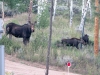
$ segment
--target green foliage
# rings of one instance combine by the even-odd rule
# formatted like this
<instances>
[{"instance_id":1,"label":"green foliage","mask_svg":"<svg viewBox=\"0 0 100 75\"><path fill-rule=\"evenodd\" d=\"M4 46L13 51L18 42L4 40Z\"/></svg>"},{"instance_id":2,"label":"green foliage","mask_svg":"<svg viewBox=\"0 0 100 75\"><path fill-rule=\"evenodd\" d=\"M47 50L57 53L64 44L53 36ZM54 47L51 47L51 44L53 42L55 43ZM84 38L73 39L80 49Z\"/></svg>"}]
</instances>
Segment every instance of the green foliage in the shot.
<instances>
[{"instance_id":1,"label":"green foliage","mask_svg":"<svg viewBox=\"0 0 100 75\"><path fill-rule=\"evenodd\" d=\"M77 60L76 58L74 62L79 64L76 64L75 68L74 69L75 72L80 71L81 74L88 75L99 75L100 73L100 67L99 69L100 64L99 63L98 65L99 61L98 62L96 57L95 60L93 57L89 58L83 56L85 55L82 56L81 54L80 58L79 56ZM84 71L80 70L78 70L79 68L84 69ZM100 61L100 58L99 59Z\"/></svg>"},{"instance_id":2,"label":"green foliage","mask_svg":"<svg viewBox=\"0 0 100 75\"><path fill-rule=\"evenodd\" d=\"M39 17L39 22L38 27L40 28L44 28L48 26L49 26L49 16L50 18L48 7L46 6L44 10L43 10L41 15L37 17Z\"/></svg>"},{"instance_id":3,"label":"green foliage","mask_svg":"<svg viewBox=\"0 0 100 75\"><path fill-rule=\"evenodd\" d=\"M38 10L38 5L37 7L38 1L39 0L33 0L33 11L31 11L35 14L36 14ZM35 7L34 8L34 6L35 6Z\"/></svg>"},{"instance_id":4,"label":"green foliage","mask_svg":"<svg viewBox=\"0 0 100 75\"><path fill-rule=\"evenodd\" d=\"M29 1L25 1L27 0L23 1L20 1L19 4L21 5L17 6L17 10L21 12L27 12L28 11Z\"/></svg>"},{"instance_id":5,"label":"green foliage","mask_svg":"<svg viewBox=\"0 0 100 75\"><path fill-rule=\"evenodd\" d=\"M6 2L11 9L15 8L15 6L18 1L19 0L4 0L4 2Z\"/></svg>"},{"instance_id":6,"label":"green foliage","mask_svg":"<svg viewBox=\"0 0 100 75\"><path fill-rule=\"evenodd\" d=\"M33 42L32 40L32 46L35 51L37 51L41 48L39 47L44 48L47 46L47 38L43 32L39 34L38 34L34 40Z\"/></svg>"},{"instance_id":7,"label":"green foliage","mask_svg":"<svg viewBox=\"0 0 100 75\"><path fill-rule=\"evenodd\" d=\"M8 4L6 5L8 9L9 8L12 10L14 10L18 12L26 12L28 9L29 4L30 0L3 0L4 2L5 4L3 5ZM0 0L1 2L2 0Z\"/></svg>"},{"instance_id":8,"label":"green foliage","mask_svg":"<svg viewBox=\"0 0 100 75\"><path fill-rule=\"evenodd\" d=\"M5 74L6 75L14 75L14 72L10 72L6 71Z\"/></svg>"},{"instance_id":9,"label":"green foliage","mask_svg":"<svg viewBox=\"0 0 100 75\"><path fill-rule=\"evenodd\" d=\"M54 49L53 51L53 55L54 59L57 59L58 54L57 49Z\"/></svg>"},{"instance_id":10,"label":"green foliage","mask_svg":"<svg viewBox=\"0 0 100 75\"><path fill-rule=\"evenodd\" d=\"M5 52L8 54L12 54L12 53L20 48L20 45L12 40L9 39L4 35L0 41L0 45L5 45Z\"/></svg>"},{"instance_id":11,"label":"green foliage","mask_svg":"<svg viewBox=\"0 0 100 75\"><path fill-rule=\"evenodd\" d=\"M45 62L46 58L45 54L46 56L45 51L46 53L45 49L41 49L39 52L39 59L38 57L40 63L41 62Z\"/></svg>"},{"instance_id":12,"label":"green foliage","mask_svg":"<svg viewBox=\"0 0 100 75\"><path fill-rule=\"evenodd\" d=\"M33 0L33 5L35 5L39 2L37 0Z\"/></svg>"},{"instance_id":13,"label":"green foliage","mask_svg":"<svg viewBox=\"0 0 100 75\"><path fill-rule=\"evenodd\" d=\"M45 58L46 56L45 57L46 53L45 53L47 49L48 39L45 33L44 32L40 32L40 30L38 33L38 29L35 35L34 33L34 35L29 44L30 45L24 46L23 46L18 50L17 57L21 59L28 60L26 61L39 62L43 62L47 59Z\"/></svg>"}]
</instances>

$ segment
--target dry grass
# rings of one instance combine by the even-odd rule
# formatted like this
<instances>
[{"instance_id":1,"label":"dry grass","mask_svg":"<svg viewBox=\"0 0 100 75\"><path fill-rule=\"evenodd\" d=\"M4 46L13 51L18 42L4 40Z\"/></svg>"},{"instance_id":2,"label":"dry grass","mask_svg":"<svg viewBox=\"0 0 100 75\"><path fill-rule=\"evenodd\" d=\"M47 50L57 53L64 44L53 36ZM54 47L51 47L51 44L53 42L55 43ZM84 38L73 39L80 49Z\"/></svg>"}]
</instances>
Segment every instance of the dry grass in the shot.
<instances>
[{"instance_id":1,"label":"dry grass","mask_svg":"<svg viewBox=\"0 0 100 75\"><path fill-rule=\"evenodd\" d=\"M4 20L5 24L12 22L13 22L17 23L21 25L27 23L28 21L28 13L22 13L22 14L14 16L14 17L9 18L5 18ZM31 20L33 23L36 19L36 15L35 14L31 14L32 20Z\"/></svg>"}]
</instances>

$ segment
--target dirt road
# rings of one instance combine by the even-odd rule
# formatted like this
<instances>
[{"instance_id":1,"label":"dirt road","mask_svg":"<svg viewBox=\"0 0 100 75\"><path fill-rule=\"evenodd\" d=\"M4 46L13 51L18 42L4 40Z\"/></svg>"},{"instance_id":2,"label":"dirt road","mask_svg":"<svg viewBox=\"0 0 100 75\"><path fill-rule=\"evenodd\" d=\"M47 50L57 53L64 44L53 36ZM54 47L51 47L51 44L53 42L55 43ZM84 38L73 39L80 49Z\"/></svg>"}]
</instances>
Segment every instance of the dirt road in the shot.
<instances>
[{"instance_id":1,"label":"dirt road","mask_svg":"<svg viewBox=\"0 0 100 75\"><path fill-rule=\"evenodd\" d=\"M5 59L5 71L8 72L14 73L14 75L45 75L45 69L39 68L34 67L30 66L20 63L16 62L18 63L14 62L13 62L9 60ZM56 71L50 70L49 71L49 75L68 75L68 74L67 72ZM70 73L69 74L70 75L78 75L80 74L76 74Z\"/></svg>"}]
</instances>

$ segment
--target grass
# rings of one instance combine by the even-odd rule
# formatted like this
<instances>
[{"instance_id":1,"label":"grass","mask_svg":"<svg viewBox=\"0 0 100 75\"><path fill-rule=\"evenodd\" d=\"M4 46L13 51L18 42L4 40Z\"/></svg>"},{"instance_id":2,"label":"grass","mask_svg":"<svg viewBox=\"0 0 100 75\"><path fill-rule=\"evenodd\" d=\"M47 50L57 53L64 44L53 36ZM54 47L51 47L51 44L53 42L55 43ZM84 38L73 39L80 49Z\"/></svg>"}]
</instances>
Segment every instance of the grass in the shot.
<instances>
[{"instance_id":1,"label":"grass","mask_svg":"<svg viewBox=\"0 0 100 75\"><path fill-rule=\"evenodd\" d=\"M9 71L5 72L5 75L14 75L14 73L12 72L7 72Z\"/></svg>"},{"instance_id":2,"label":"grass","mask_svg":"<svg viewBox=\"0 0 100 75\"><path fill-rule=\"evenodd\" d=\"M52 33L53 31L52 38L51 46L50 57L50 65L54 65L59 67L60 65L60 68L64 69L65 64L58 63L57 59L58 57L63 58L65 56L69 56L73 61L73 63L71 69L72 72L81 73L83 75L98 75L100 74L99 69L100 71L100 62L99 64L100 59L99 56L96 60L94 57L94 53L93 46L83 46L83 49L79 49L78 51L75 47L71 48L73 47L56 47L55 42L57 42L58 39L59 41L63 38L67 38L74 37L80 38L81 35L80 32L76 31L75 29L80 23L80 21L76 18L74 19L72 27L69 27L69 20L66 18L61 17L63 16L58 16L56 17L55 18L55 22L54 20L53 24ZM17 41L17 42L20 47L17 51L17 57L28 61L43 63L45 64L46 63L46 59L48 46L48 39L49 31L49 27L43 28L38 29L36 26L35 31L32 35L30 39L30 43L25 47L22 43L22 39L20 39L13 37L13 42ZM27 23L27 17L28 15L24 13L25 14L18 15L12 18L11 18L7 21L5 21L5 27L6 25L6 24L10 22L14 22L22 25L22 24ZM91 21L87 21L89 22L86 22L85 28L85 32L87 35L88 33L90 37L90 41L91 39L93 42L94 36L94 23L91 22ZM36 19L36 15L33 14L32 17L32 21L35 21ZM6 44L6 46L10 45L8 44L10 43ZM13 46L11 50L15 50L13 48ZM9 52L9 49L8 50Z\"/></svg>"}]
</instances>

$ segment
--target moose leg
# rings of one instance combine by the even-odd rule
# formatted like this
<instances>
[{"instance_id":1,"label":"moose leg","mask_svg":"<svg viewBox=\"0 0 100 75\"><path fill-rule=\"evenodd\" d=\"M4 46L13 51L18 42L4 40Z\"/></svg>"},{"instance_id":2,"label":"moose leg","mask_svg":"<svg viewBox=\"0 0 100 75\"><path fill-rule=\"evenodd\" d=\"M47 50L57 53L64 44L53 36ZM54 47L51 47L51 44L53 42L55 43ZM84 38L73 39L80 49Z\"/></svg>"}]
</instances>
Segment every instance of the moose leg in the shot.
<instances>
[{"instance_id":1,"label":"moose leg","mask_svg":"<svg viewBox=\"0 0 100 75\"><path fill-rule=\"evenodd\" d=\"M80 49L78 48L80 47L76 46L77 49Z\"/></svg>"},{"instance_id":2,"label":"moose leg","mask_svg":"<svg viewBox=\"0 0 100 75\"><path fill-rule=\"evenodd\" d=\"M31 38L27 38L27 43L29 43L29 39Z\"/></svg>"},{"instance_id":3,"label":"moose leg","mask_svg":"<svg viewBox=\"0 0 100 75\"><path fill-rule=\"evenodd\" d=\"M79 49L78 44L77 44L74 46L78 49Z\"/></svg>"},{"instance_id":4,"label":"moose leg","mask_svg":"<svg viewBox=\"0 0 100 75\"><path fill-rule=\"evenodd\" d=\"M23 38L23 44L26 45L27 45L27 39L25 38Z\"/></svg>"}]
</instances>

